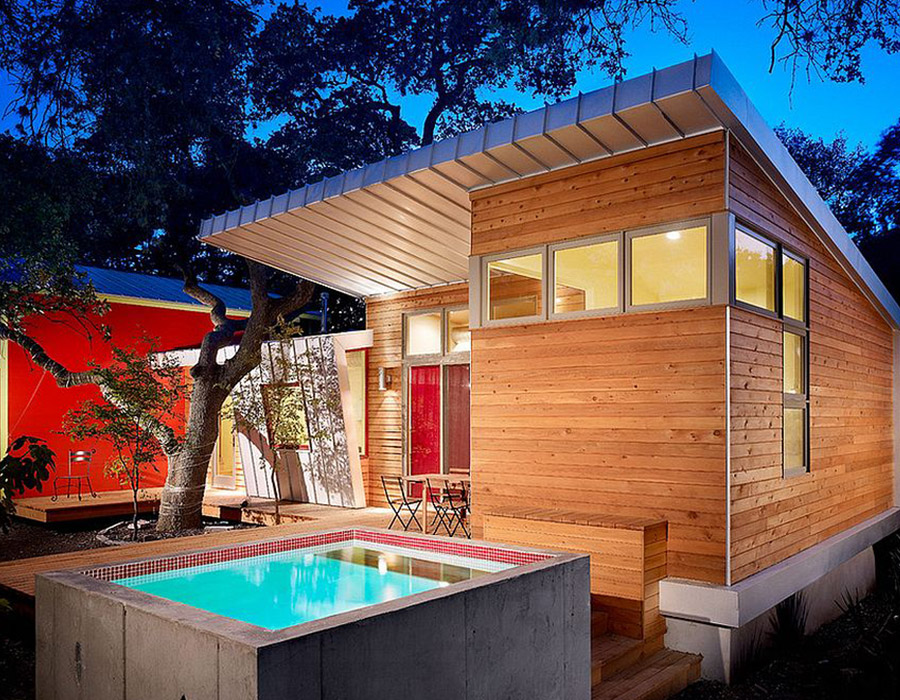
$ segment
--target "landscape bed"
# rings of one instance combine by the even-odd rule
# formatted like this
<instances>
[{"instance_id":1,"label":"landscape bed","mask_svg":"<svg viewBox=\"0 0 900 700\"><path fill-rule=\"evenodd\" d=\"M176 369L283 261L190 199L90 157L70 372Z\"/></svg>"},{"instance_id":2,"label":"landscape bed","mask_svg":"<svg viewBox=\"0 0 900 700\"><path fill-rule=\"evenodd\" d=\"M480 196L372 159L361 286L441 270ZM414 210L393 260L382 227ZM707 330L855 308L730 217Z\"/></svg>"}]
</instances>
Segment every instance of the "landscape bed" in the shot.
<instances>
[{"instance_id":1,"label":"landscape bed","mask_svg":"<svg viewBox=\"0 0 900 700\"><path fill-rule=\"evenodd\" d=\"M187 698L191 700L363 698L420 696L432 698L486 698L507 697L588 698L590 694L589 564L584 556L372 529L344 529L38 576L36 588L37 698Z\"/></svg>"}]
</instances>

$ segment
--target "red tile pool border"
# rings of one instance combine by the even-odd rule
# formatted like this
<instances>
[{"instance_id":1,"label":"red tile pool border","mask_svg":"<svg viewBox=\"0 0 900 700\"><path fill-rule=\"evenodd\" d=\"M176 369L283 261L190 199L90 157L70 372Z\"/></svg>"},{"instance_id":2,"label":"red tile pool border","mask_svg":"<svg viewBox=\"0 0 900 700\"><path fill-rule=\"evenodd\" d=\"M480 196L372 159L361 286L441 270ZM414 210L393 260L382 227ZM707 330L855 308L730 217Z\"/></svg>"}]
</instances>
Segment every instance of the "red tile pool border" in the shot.
<instances>
[{"instance_id":1,"label":"red tile pool border","mask_svg":"<svg viewBox=\"0 0 900 700\"><path fill-rule=\"evenodd\" d=\"M394 533L357 529L295 536L209 550L99 567L79 572L103 581L109 581L240 559L277 553L321 545L334 544L354 540L462 557L515 565L523 565L545 560L554 556L547 553L516 550L491 545L477 544L466 541L443 540L417 536L409 533Z\"/></svg>"}]
</instances>

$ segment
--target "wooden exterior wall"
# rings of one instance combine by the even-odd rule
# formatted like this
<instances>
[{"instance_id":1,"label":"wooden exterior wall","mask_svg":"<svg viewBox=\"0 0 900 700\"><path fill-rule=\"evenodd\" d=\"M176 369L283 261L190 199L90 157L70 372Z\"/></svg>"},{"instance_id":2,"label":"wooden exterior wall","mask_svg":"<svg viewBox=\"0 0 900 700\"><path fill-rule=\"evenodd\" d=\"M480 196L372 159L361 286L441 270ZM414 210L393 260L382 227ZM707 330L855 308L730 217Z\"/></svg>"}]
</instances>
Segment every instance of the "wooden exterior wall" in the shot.
<instances>
[{"instance_id":1,"label":"wooden exterior wall","mask_svg":"<svg viewBox=\"0 0 900 700\"><path fill-rule=\"evenodd\" d=\"M402 373L402 315L409 312L447 306L468 305L468 284L462 283L367 299L367 328L373 330L373 347L369 350L367 384L368 424L368 454L363 464L363 474L367 487L367 504L374 506L386 505L380 478L383 475L400 475L402 471L402 432L403 424L401 379ZM378 367L386 367L393 383L388 391L378 391Z\"/></svg>"},{"instance_id":2,"label":"wooden exterior wall","mask_svg":"<svg viewBox=\"0 0 900 700\"><path fill-rule=\"evenodd\" d=\"M472 334L472 464L476 531L484 513L514 506L544 507L663 519L669 521L669 575L722 583L725 577L725 367L726 349L725 306L720 306L480 329ZM473 194L472 254L486 254L607 232L705 216L724 209L724 136L719 132L503 185Z\"/></svg>"},{"instance_id":3,"label":"wooden exterior wall","mask_svg":"<svg viewBox=\"0 0 900 700\"><path fill-rule=\"evenodd\" d=\"M609 232L698 217L724 209L725 146L723 132L717 132L634 152L481 190L472 194L472 255L481 255Z\"/></svg>"},{"instance_id":4,"label":"wooden exterior wall","mask_svg":"<svg viewBox=\"0 0 900 700\"><path fill-rule=\"evenodd\" d=\"M669 524L669 575L722 583L725 571L725 361L726 355L725 306L478 330L473 333L472 396L472 470L476 529L484 513L514 506L541 507L667 520Z\"/></svg>"},{"instance_id":5,"label":"wooden exterior wall","mask_svg":"<svg viewBox=\"0 0 900 700\"><path fill-rule=\"evenodd\" d=\"M732 581L737 582L892 506L892 336L888 325L745 151L732 139L730 166L730 207L738 218L809 258L810 337L810 474L791 478L782 478L781 433L782 399L782 323L754 312L732 309L731 365L732 433Z\"/></svg>"}]
</instances>

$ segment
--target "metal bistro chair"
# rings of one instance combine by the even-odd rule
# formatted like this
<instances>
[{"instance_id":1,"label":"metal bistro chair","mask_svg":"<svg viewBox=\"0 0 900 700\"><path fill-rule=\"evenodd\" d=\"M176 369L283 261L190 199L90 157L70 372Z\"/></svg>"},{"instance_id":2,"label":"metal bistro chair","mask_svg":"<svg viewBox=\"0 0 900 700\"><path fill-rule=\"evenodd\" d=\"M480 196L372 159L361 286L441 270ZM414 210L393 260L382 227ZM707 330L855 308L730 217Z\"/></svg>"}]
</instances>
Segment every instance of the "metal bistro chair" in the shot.
<instances>
[{"instance_id":1,"label":"metal bistro chair","mask_svg":"<svg viewBox=\"0 0 900 700\"><path fill-rule=\"evenodd\" d=\"M399 521L405 531L410 529L409 528L413 521L420 530L421 526L417 518L417 512L422 503L421 498L417 499L410 499L407 494L404 482L402 478L398 476L389 478L382 475L381 479L386 499L390 507L394 513L394 518L389 522L388 529L392 528L395 522ZM395 499L390 492L389 484L393 485L395 479L399 489L400 499ZM408 518L404 520L403 513L408 513Z\"/></svg>"},{"instance_id":2,"label":"metal bistro chair","mask_svg":"<svg viewBox=\"0 0 900 700\"><path fill-rule=\"evenodd\" d=\"M90 470L95 450L70 450L68 454L68 463L67 474L55 476L53 483L54 494L50 500L54 502L58 500L58 482L62 481L66 482L66 498L70 498L72 481L77 483L77 489L78 501L82 500L82 481L84 481L92 498L98 498L98 494L94 490L90 478ZM73 466L78 469L79 473L73 473ZM80 472L82 464L84 468L84 473Z\"/></svg>"},{"instance_id":3,"label":"metal bistro chair","mask_svg":"<svg viewBox=\"0 0 900 700\"><path fill-rule=\"evenodd\" d=\"M460 528L468 539L472 537L467 525L468 511L468 501L465 488L456 488L451 483L453 479L439 479L440 485L436 487L432 485L431 478L426 481L429 498L435 513L435 520L434 535L442 526L449 536L453 537Z\"/></svg>"}]
</instances>

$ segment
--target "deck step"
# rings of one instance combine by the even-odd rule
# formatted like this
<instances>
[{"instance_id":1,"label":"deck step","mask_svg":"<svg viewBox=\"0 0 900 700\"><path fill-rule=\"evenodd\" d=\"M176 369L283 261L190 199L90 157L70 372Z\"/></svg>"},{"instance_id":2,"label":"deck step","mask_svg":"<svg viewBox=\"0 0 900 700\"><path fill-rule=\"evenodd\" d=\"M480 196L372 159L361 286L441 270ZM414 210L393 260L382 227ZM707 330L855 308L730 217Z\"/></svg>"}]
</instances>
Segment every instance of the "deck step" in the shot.
<instances>
[{"instance_id":1,"label":"deck step","mask_svg":"<svg viewBox=\"0 0 900 700\"><path fill-rule=\"evenodd\" d=\"M592 610L591 615L591 633L592 639L606 634L608 630L608 613L601 610Z\"/></svg>"},{"instance_id":2,"label":"deck step","mask_svg":"<svg viewBox=\"0 0 900 700\"><path fill-rule=\"evenodd\" d=\"M701 656L663 649L631 665L605 677L602 683L594 686L592 693L592 700L664 700L679 692L700 677Z\"/></svg>"},{"instance_id":3,"label":"deck step","mask_svg":"<svg viewBox=\"0 0 900 700\"><path fill-rule=\"evenodd\" d=\"M592 638L591 651L591 668L592 686L595 686L605 679L637 662L643 656L645 643L641 640L609 633Z\"/></svg>"}]
</instances>

